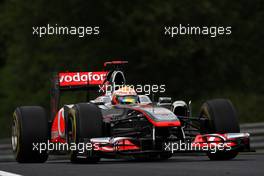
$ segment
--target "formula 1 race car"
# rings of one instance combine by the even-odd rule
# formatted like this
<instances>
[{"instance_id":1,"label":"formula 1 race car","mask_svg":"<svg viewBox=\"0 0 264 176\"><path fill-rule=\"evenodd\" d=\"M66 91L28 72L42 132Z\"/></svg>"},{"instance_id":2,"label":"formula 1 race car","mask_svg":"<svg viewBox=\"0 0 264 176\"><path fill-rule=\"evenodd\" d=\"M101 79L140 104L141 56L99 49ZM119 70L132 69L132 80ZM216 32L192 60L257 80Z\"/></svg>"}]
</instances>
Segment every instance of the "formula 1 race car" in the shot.
<instances>
[{"instance_id":1,"label":"formula 1 race car","mask_svg":"<svg viewBox=\"0 0 264 176\"><path fill-rule=\"evenodd\" d=\"M173 101L168 97L160 97L158 102L152 102L148 96L144 95L139 95L131 88L126 85L126 81L122 66L128 62L122 61L113 61L104 63L105 71L97 72L65 72L56 74L52 80L51 101L51 114L49 120L43 107L35 106L24 106L16 108L13 116L12 135L12 145L16 160L19 162L45 162L50 154L65 154L70 155L71 162L97 162L101 158L116 158L125 156L137 159L151 160L156 159L163 160L172 157L174 153L183 152L204 152L212 160L228 160L236 157L239 152L250 151L249 133L240 133L237 114L235 109L230 101L226 99L217 99L206 101L201 107L200 115L196 117L191 116L191 103L182 101ZM74 104L67 104L59 107L60 93L66 91L86 90L88 94L95 89L97 93L99 88L105 92L93 100L90 100L87 96L87 102ZM59 144L63 146L63 150L56 149ZM111 87L115 87L110 90L107 88ZM48 146L53 146L51 150Z\"/></svg>"}]
</instances>

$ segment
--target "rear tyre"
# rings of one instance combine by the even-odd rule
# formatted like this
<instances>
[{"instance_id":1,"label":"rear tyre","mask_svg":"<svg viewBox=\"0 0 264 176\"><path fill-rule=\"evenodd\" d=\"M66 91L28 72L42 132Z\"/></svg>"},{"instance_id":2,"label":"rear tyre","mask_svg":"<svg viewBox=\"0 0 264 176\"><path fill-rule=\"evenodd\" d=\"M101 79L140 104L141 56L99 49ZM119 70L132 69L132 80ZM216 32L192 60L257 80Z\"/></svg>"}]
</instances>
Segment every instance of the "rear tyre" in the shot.
<instances>
[{"instance_id":1,"label":"rear tyre","mask_svg":"<svg viewBox=\"0 0 264 176\"><path fill-rule=\"evenodd\" d=\"M16 161L22 163L42 163L46 161L48 157L48 153L46 148L44 151L40 152L39 148L40 144L46 145L48 140L48 122L44 108L37 106L25 106L21 107L17 107L13 115L12 130L12 146ZM34 149L34 145L38 145L38 147Z\"/></svg>"},{"instance_id":2,"label":"rear tyre","mask_svg":"<svg viewBox=\"0 0 264 176\"><path fill-rule=\"evenodd\" d=\"M101 137L103 136L103 126L101 110L95 105L91 103L78 103L80 104L76 104L73 108L69 110L67 129L68 133L68 141L69 143L73 143L77 145L80 143L85 143L90 142L90 138ZM76 163L95 163L99 161L100 157L95 154L93 150L87 151L89 153L82 156L80 155L83 154L76 150L77 151L72 151L70 152L70 156L71 162Z\"/></svg>"},{"instance_id":3,"label":"rear tyre","mask_svg":"<svg viewBox=\"0 0 264 176\"><path fill-rule=\"evenodd\" d=\"M209 119L208 123L202 131L206 131L208 133L239 133L240 129L238 121L237 113L233 105L230 100L224 99L216 99L207 101L202 105L201 110L200 117ZM210 153L210 152L207 154L210 160L228 160L232 159L237 156L238 152L234 151L219 151L215 153Z\"/></svg>"}]
</instances>

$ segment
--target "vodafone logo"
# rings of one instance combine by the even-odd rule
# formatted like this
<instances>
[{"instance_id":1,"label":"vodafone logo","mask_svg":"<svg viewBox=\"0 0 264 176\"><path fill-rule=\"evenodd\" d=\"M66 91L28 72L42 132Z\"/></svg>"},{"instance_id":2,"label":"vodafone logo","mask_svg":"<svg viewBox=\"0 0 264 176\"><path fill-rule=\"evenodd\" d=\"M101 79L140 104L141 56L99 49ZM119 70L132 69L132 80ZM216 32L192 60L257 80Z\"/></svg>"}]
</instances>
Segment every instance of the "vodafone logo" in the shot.
<instances>
[{"instance_id":1,"label":"vodafone logo","mask_svg":"<svg viewBox=\"0 0 264 176\"><path fill-rule=\"evenodd\" d=\"M68 72L66 73L59 73L59 78L60 86L70 86L87 85L98 85L103 84L104 81L107 74L107 72Z\"/></svg>"}]
</instances>

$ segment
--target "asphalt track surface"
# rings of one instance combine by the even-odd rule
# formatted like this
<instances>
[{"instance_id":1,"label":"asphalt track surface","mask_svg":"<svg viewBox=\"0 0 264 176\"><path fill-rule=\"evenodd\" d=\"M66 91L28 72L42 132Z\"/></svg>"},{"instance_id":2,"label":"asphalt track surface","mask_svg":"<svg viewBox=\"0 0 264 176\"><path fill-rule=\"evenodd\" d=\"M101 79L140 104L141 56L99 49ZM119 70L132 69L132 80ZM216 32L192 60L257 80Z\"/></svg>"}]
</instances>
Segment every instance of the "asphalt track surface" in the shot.
<instances>
[{"instance_id":1,"label":"asphalt track surface","mask_svg":"<svg viewBox=\"0 0 264 176\"><path fill-rule=\"evenodd\" d=\"M85 175L100 176L104 175L127 176L138 176L140 175L149 176L163 175L161 176L172 175L179 175L181 176L188 175L192 176L197 175L235 175L248 175L246 176L264 175L264 154L244 154L239 156L235 159L230 161L209 161L206 156L176 156L166 161L144 162L137 162L133 160L103 160L96 164L73 164L66 160L55 160L49 161L43 164L19 164L13 161L8 162L4 161L0 161L0 176L8 173L12 174L42 176L62 175L66 176L71 175Z\"/></svg>"}]
</instances>

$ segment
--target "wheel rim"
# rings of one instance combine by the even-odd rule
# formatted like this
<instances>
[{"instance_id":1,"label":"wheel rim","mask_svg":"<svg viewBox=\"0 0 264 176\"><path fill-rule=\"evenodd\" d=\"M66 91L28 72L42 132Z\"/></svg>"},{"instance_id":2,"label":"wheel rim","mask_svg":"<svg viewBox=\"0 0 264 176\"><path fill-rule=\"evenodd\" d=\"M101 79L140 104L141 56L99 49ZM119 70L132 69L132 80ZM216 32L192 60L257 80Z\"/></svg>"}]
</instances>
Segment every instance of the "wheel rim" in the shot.
<instances>
[{"instance_id":1,"label":"wheel rim","mask_svg":"<svg viewBox=\"0 0 264 176\"><path fill-rule=\"evenodd\" d=\"M19 128L17 120L15 113L14 116L12 124L12 139L11 137L12 143L12 147L13 151L17 151L18 147L19 132Z\"/></svg>"},{"instance_id":2,"label":"wheel rim","mask_svg":"<svg viewBox=\"0 0 264 176\"><path fill-rule=\"evenodd\" d=\"M76 142L76 123L74 115L70 114L68 120L69 118L68 123L68 135L67 133L68 139L68 143L69 145L76 144L77 140ZM74 150L70 150L69 154L70 152L71 161L77 160L76 159L76 151Z\"/></svg>"},{"instance_id":3,"label":"wheel rim","mask_svg":"<svg viewBox=\"0 0 264 176\"><path fill-rule=\"evenodd\" d=\"M74 142L76 142L76 130L75 126L76 128L74 117L69 117L68 128L68 141L70 144Z\"/></svg>"}]
</instances>

